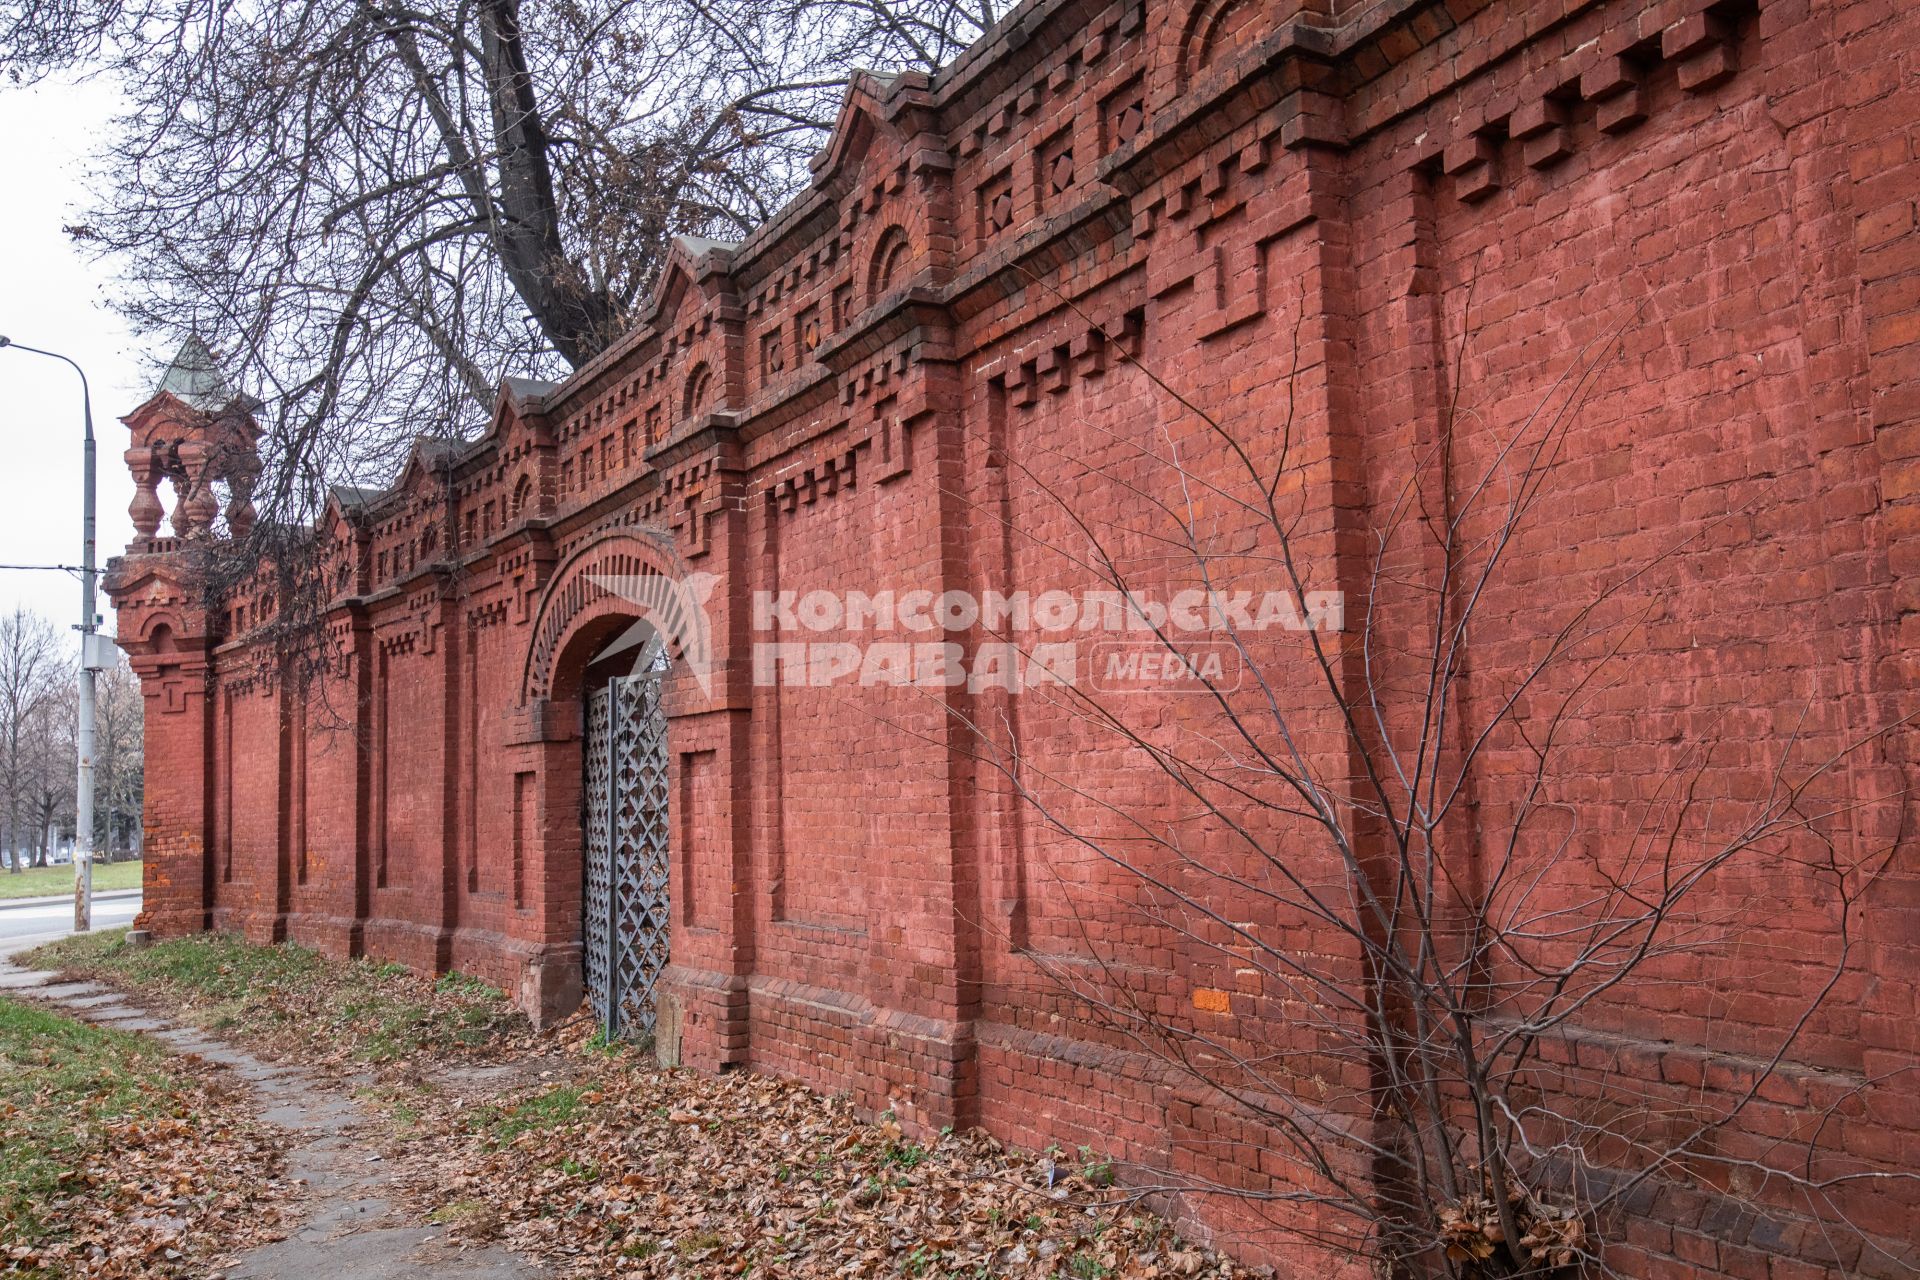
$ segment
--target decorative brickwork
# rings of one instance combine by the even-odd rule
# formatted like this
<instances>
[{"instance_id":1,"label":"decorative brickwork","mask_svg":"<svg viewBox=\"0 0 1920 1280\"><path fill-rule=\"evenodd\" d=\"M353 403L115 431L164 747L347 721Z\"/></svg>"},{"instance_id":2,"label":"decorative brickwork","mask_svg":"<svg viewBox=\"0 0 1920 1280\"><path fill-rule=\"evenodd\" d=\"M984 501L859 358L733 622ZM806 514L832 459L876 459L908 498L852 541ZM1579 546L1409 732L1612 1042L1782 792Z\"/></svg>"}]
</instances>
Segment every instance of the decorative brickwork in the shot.
<instances>
[{"instance_id":1,"label":"decorative brickwork","mask_svg":"<svg viewBox=\"0 0 1920 1280\"><path fill-rule=\"evenodd\" d=\"M1465 477L1597 334L1621 325L1624 355L1596 385L1502 593L1469 639L1475 687L1498 691L1527 665L1543 605L1687 538L1628 680L1582 712L1570 787L1626 805L1663 785L1662 749L1709 712L1731 728L1722 749L1750 765L1783 739L1810 700L1822 731L1885 729L1907 705L1920 622L1920 126L1920 9L1894 0L1032 0L938 77L858 78L807 191L740 245L681 241L638 329L559 387L509 380L484 438L460 451L419 453L390 492L335 500L337 667L301 700L259 667L245 600L212 615L198 607L181 541L208 536L210 443L157 441L166 394L134 415L137 542L114 564L109 588L147 697L147 915L162 934L216 927L483 975L549 1018L581 1000L581 697L587 664L635 613L602 577L707 574L708 679L684 653L668 681L673 936L660 1019L663 1047L693 1066L787 1072L923 1126L978 1123L1021 1143L1075 1146L1256 1189L1270 1176L1262 1135L1032 981L1032 956L1072 961L1103 947L1137 973L1142 998L1258 1042L1297 1034L1283 1002L1181 942L1076 914L1074 872L954 724L1000 725L1097 794L1165 801L1151 770L1091 743L1059 705L986 690L855 689L756 679L750 652L756 592L1071 587L1073 575L1021 539L1072 541L1061 508L1024 488L1012 459L1048 458L1063 489L1116 440L1185 430L1136 360L1250 441L1292 432L1304 544L1326 584L1366 597L1370 530L1430 448L1457 369L1473 419L1448 458ZM1904 853L1855 911L1856 962L1733 1143L1761 1147L1811 1105L1848 1098L1822 1143L1898 1167L1920 1150L1920 880ZM1732 1089L1816 974L1794 970L1778 985L1699 996L1703 973L1639 1007L1606 1007L1547 1053L1679 1102ZM1611 1262L1622 1275L1802 1278L1892 1272L1881 1255L1733 1187L1642 1204ZM1896 1253L1912 1245L1920 1203L1903 1183L1847 1188L1851 1216ZM1914 785L1911 737L1895 733L1859 759L1849 780L1872 795ZM1824 955L1834 924L1805 911L1775 940ZM164 539L156 486L168 475L190 490ZM1286 1266L1360 1275L1338 1252ZM1232 1226L1236 1207L1194 1202L1202 1225Z\"/></svg>"}]
</instances>

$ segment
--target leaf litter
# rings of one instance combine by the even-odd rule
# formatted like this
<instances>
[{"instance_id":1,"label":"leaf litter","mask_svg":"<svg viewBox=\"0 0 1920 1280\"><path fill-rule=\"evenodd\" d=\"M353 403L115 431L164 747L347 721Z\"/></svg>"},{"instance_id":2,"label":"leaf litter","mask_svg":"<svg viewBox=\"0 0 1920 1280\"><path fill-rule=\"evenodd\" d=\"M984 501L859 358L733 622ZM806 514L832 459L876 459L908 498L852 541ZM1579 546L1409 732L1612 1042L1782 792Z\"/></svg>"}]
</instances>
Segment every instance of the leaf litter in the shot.
<instances>
[{"instance_id":1,"label":"leaf litter","mask_svg":"<svg viewBox=\"0 0 1920 1280\"><path fill-rule=\"evenodd\" d=\"M144 1037L92 1027L35 1005L0 1000L0 1056L6 1064L0 1106L0 1274L45 1277L129 1278L205 1276L228 1254L281 1237L304 1192L284 1174L284 1133L253 1118L252 1098L222 1071L197 1057L171 1055Z\"/></svg>"},{"instance_id":2,"label":"leaf litter","mask_svg":"<svg viewBox=\"0 0 1920 1280\"><path fill-rule=\"evenodd\" d=\"M409 1211L444 1227L452 1244L500 1241L564 1275L839 1280L863 1277L1069 1277L1075 1280L1229 1280L1268 1275L1186 1241L1115 1182L1113 1165L1096 1152L1016 1152L982 1132L910 1135L889 1114L866 1120L848 1101L770 1076L661 1068L640 1052L600 1043L583 1018L539 1035L489 987L458 975L429 980L391 965L328 961L294 947L253 947L231 939L183 938L135 953L105 942L42 957L70 974L112 983L233 1037L262 1057L293 1060L386 1111L385 1155Z\"/></svg>"},{"instance_id":3,"label":"leaf litter","mask_svg":"<svg viewBox=\"0 0 1920 1280\"><path fill-rule=\"evenodd\" d=\"M390 1147L403 1190L417 1211L439 1215L456 1239L499 1240L572 1276L750 1276L794 1280L852 1277L1078 1277L1082 1280L1261 1276L1184 1241L1162 1220L1141 1210L1114 1182L1112 1165L1088 1152L1021 1154L980 1131L911 1136L889 1114L865 1121L850 1103L777 1078L743 1073L716 1076L655 1066L637 1053L578 1052L506 1096L467 1093L452 1083L421 1088L404 1104L426 1122Z\"/></svg>"}]
</instances>

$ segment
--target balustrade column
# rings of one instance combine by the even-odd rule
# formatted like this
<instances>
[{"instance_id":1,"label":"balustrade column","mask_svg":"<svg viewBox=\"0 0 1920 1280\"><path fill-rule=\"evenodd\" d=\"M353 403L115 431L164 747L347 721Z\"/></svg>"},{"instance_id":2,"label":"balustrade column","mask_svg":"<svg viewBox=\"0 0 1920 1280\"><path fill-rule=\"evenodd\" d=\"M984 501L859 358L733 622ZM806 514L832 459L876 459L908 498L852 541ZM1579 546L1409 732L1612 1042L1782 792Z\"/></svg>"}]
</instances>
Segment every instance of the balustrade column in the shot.
<instances>
[{"instance_id":1,"label":"balustrade column","mask_svg":"<svg viewBox=\"0 0 1920 1280\"><path fill-rule=\"evenodd\" d=\"M126 450L124 458L135 481L135 494L127 509L139 539L150 540L156 536L165 511L157 493L157 487L163 473L161 461L155 448L145 447Z\"/></svg>"},{"instance_id":2,"label":"balustrade column","mask_svg":"<svg viewBox=\"0 0 1920 1280\"><path fill-rule=\"evenodd\" d=\"M183 490L177 501L174 516L175 533L183 537L210 531L219 511L219 503L212 492L209 466L214 450L211 445L197 441L183 441L177 449L185 474Z\"/></svg>"}]
</instances>

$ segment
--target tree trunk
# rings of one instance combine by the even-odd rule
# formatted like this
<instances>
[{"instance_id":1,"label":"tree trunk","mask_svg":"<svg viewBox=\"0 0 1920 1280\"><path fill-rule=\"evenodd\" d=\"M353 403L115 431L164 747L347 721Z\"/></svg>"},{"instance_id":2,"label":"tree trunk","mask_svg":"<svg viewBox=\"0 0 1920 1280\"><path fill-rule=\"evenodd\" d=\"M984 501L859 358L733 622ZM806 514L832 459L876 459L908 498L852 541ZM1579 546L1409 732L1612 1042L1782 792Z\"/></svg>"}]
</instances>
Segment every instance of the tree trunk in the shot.
<instances>
[{"instance_id":1,"label":"tree trunk","mask_svg":"<svg viewBox=\"0 0 1920 1280\"><path fill-rule=\"evenodd\" d=\"M608 298L593 288L567 256L561 239L560 216L551 170L548 139L527 62L516 0L485 0L480 9L481 50L488 87L500 184L498 210L491 233L511 279L555 349L576 369L603 349L613 336L614 320Z\"/></svg>"}]
</instances>

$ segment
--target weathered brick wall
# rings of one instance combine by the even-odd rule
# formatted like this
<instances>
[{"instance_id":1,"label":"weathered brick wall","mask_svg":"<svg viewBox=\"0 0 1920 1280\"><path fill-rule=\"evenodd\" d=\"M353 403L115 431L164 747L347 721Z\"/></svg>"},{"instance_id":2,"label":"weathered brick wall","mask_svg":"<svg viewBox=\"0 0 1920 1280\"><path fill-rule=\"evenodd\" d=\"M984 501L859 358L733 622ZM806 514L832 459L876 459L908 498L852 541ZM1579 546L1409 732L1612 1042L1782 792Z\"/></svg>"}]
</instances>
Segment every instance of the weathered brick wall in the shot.
<instances>
[{"instance_id":1,"label":"weathered brick wall","mask_svg":"<svg viewBox=\"0 0 1920 1280\"><path fill-rule=\"evenodd\" d=\"M1696 794L1727 812L1756 801L1781 750L1809 760L1880 731L1831 778L1823 836L1855 852L1892 838L1897 805L1855 806L1911 785L1908 534L1920 519L1920 230L1920 17L1896 2L1609 0L1581 3L1037 2L937 77L858 82L809 190L741 246L682 243L641 328L560 388L509 382L485 438L461 452L419 454L390 494L336 503L338 671L302 697L255 667L245 608L193 616L170 542L132 547L112 587L149 696L148 913L163 932L219 927L479 974L550 1015L579 1000L582 667L632 611L591 584L596 573L712 574L713 682L670 677L674 962L665 984L686 1062L787 1072L924 1125L976 1122L1033 1146L1059 1142L1254 1191L1300 1178L1278 1142L1206 1098L1045 975L1121 971L1143 1007L1234 1047L1283 1051L1338 1090L1366 1085L1282 992L1177 929L1142 926L1148 896L1058 826L1118 842L1133 819L1173 830L1194 817L1182 790L1067 696L756 682L755 592L1086 588L1090 520L1141 590L1170 594L1193 576L1163 550L1188 513L1228 587L1271 584L1234 458L1171 393L1207 412L1286 483L1295 549L1313 584L1371 603L1377 679L1418 684L1439 566L1415 538L1375 545L1411 491L1467 493L1591 359L1551 473L1465 632L1462 750L1583 601L1616 584L1620 669L1569 714L1544 801L1584 822L1539 889L1553 902L1585 902L1634 838L1633 816L1712 741ZM1835 963L1839 923L1806 870L1772 864L1707 886L1739 930L1723 949L1675 959L1630 1000L1600 1001L1546 1051L1574 1097L1604 1078L1668 1109L1735 1098ZM1830 1105L1823 1147L1899 1169L1920 1140L1917 882L1903 854L1847 916L1848 963L1723 1152L1756 1157ZM1637 1200L1615 1266L1645 1275L1879 1275L1885 1257L1738 1177ZM1525 741L1493 733L1446 851L1467 874L1491 875L1532 770ZM1314 767L1341 777L1350 753L1297 635L1256 640L1252 653ZM1858 1183L1842 1193L1846 1215L1893 1250L1912 1243L1916 1203L1897 1183ZM1234 900L1232 917L1357 976L1353 948L1279 907ZM1118 703L1120 719L1152 742L1207 740L1218 710L1149 697ZM1313 875L1325 850L1270 812L1259 834ZM1231 1236L1246 1205L1195 1197L1186 1211ZM1167 455L1214 496L1170 509ZM1526 695L1546 707L1573 677L1550 675ZM875 638L840 625L797 637L815 643ZM1352 642L1333 650L1340 679L1359 679ZM1418 704L1396 702L1382 723L1404 733Z\"/></svg>"}]
</instances>

